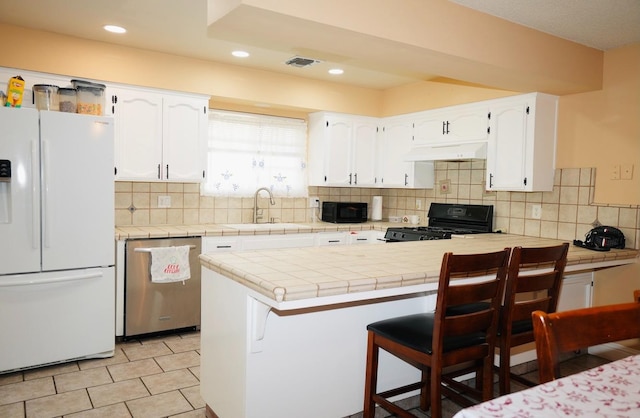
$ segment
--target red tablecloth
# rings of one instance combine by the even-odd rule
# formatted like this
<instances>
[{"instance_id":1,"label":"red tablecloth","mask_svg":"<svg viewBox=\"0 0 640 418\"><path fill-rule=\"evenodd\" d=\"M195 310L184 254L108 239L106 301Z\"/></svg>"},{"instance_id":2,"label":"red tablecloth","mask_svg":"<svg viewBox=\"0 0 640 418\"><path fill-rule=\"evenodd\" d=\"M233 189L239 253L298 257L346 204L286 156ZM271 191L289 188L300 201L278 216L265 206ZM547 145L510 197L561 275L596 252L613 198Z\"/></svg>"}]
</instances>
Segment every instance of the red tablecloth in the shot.
<instances>
[{"instance_id":1,"label":"red tablecloth","mask_svg":"<svg viewBox=\"0 0 640 418\"><path fill-rule=\"evenodd\" d=\"M477 418L500 417L516 418L561 417L640 417L640 355L635 355L550 382L497 398L465 409L456 414L453 418Z\"/></svg>"}]
</instances>

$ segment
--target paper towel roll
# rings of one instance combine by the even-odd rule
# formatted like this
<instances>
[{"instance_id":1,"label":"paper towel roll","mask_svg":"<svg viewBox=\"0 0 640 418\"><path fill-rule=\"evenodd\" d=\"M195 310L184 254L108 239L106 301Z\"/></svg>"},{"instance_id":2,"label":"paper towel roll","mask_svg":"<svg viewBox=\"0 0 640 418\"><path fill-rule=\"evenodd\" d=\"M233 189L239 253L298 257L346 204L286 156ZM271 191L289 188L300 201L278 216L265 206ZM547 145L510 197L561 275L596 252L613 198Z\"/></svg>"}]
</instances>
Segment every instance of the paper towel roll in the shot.
<instances>
[{"instance_id":1,"label":"paper towel roll","mask_svg":"<svg viewBox=\"0 0 640 418\"><path fill-rule=\"evenodd\" d=\"M373 196L372 199L371 216L371 220L373 221L377 221L382 220L382 196Z\"/></svg>"}]
</instances>

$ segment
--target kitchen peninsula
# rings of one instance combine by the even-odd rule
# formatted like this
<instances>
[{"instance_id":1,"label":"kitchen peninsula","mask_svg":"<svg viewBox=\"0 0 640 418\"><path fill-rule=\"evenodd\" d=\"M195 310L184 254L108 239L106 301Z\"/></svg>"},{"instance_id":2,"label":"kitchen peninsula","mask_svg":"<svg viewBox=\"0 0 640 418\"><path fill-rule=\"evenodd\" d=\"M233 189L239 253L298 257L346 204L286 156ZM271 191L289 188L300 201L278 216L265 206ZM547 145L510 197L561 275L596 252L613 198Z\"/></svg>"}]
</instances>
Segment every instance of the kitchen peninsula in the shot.
<instances>
[{"instance_id":1,"label":"kitchen peninsula","mask_svg":"<svg viewBox=\"0 0 640 418\"><path fill-rule=\"evenodd\" d=\"M492 251L515 246L542 246L558 244L563 241L506 234L484 234L444 240L356 246L316 247L207 254L200 256L202 267L201 391L209 417L344 417L362 410L367 324L385 318L434 309L441 258L444 252L469 253ZM638 250L613 250L609 252L596 252L572 246L569 253L565 280L599 269L638 262ZM417 379L418 371L389 356L381 355L379 386L381 390Z\"/></svg>"}]
</instances>

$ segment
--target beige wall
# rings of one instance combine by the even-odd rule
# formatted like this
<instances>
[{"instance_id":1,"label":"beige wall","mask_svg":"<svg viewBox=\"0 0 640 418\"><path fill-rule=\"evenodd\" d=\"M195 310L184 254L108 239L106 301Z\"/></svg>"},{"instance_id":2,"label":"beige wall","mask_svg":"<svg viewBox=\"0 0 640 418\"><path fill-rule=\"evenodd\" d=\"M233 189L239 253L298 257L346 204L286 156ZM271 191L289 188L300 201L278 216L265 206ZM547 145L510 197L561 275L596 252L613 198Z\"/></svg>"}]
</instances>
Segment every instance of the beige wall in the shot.
<instances>
[{"instance_id":1,"label":"beige wall","mask_svg":"<svg viewBox=\"0 0 640 418\"><path fill-rule=\"evenodd\" d=\"M214 103L228 101L249 104L270 104L278 108L305 110L332 110L340 112L373 115L381 114L382 92L377 90L311 80L241 67L182 57L37 31L0 24L0 50L12 52L0 54L0 66L64 75L74 77L205 94L210 95ZM15 43L15 39L20 39L19 48Z\"/></svg>"},{"instance_id":2,"label":"beige wall","mask_svg":"<svg viewBox=\"0 0 640 418\"><path fill-rule=\"evenodd\" d=\"M592 166L597 168L595 202L634 205L640 205L640 43L605 52L604 81L603 90L560 97L558 132L557 167L577 167ZM633 165L633 178L629 180L611 180L612 166L625 165Z\"/></svg>"},{"instance_id":3,"label":"beige wall","mask_svg":"<svg viewBox=\"0 0 640 418\"><path fill-rule=\"evenodd\" d=\"M385 116L515 94L509 91L491 89L478 86L429 81L419 82L383 91L310 80L263 71L152 52L4 25L0 25L0 45L5 52L10 46L12 53L0 53L0 66L115 82L207 94L212 96L211 103L214 108L230 108L274 114L286 114L299 117L310 111L325 110L374 116ZM640 43L608 52L604 54L604 86L602 90L561 97L558 131L557 168L597 167L595 200L600 203L640 205L640 70ZM608 180L611 167L618 164L632 164L634 168L633 180ZM255 103L270 104L271 108L255 107ZM14 39L20 39L20 48L15 48Z\"/></svg>"},{"instance_id":4,"label":"beige wall","mask_svg":"<svg viewBox=\"0 0 640 418\"><path fill-rule=\"evenodd\" d=\"M386 61L401 62L404 69L421 73L427 68L434 74L489 86L500 86L509 90L538 91L554 94L593 90L602 87L602 52L461 6L447 0L405 0L401 1L339 0L325 0L321 2L302 2L295 0L235 0L225 2L229 13L210 23L208 32L223 37L236 34L261 39L262 44L287 44L292 37L299 37L304 48L309 51L327 51L335 56L348 57L361 63L376 63L382 67Z\"/></svg>"}]
</instances>

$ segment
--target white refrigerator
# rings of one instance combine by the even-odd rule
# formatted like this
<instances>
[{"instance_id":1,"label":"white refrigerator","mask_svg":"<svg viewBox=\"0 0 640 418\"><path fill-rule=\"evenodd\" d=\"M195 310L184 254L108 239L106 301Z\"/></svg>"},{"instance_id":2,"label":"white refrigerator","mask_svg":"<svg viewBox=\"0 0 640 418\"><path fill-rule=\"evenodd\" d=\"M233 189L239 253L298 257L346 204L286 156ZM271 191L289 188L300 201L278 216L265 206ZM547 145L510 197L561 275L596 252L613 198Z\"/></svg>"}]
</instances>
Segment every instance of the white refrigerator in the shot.
<instances>
[{"instance_id":1,"label":"white refrigerator","mask_svg":"<svg viewBox=\"0 0 640 418\"><path fill-rule=\"evenodd\" d=\"M81 358L106 357L113 355L115 342L114 138L113 118L107 117L44 111L28 108L2 108L0 112L0 373Z\"/></svg>"}]
</instances>

